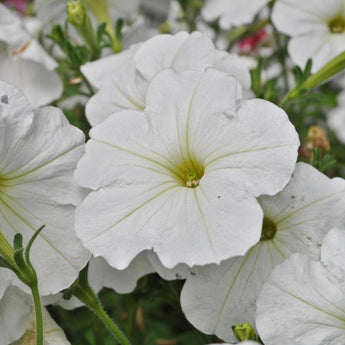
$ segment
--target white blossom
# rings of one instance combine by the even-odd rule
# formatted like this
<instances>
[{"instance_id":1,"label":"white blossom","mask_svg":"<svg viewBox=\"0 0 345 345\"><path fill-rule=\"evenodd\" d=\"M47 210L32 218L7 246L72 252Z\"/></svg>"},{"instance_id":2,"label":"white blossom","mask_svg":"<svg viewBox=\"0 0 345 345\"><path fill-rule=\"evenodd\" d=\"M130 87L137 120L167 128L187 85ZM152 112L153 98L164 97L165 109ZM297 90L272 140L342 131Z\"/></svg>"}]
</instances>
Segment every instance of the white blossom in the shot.
<instances>
[{"instance_id":1,"label":"white blossom","mask_svg":"<svg viewBox=\"0 0 345 345\"><path fill-rule=\"evenodd\" d=\"M37 272L40 292L43 295L55 293L69 286L76 278L80 270L86 263L90 254L84 249L74 233L74 216L75 206L79 204L86 193L74 182L72 174L78 160L84 152L84 135L80 130L70 125L60 110L52 107L44 107L33 110L25 98L14 86L0 81L0 228L2 233L12 245L15 233L22 233L25 245L37 229L44 225L44 229L35 241L31 250L31 260ZM3 284L8 285L8 269L0 268L0 296ZM12 277L11 283L22 285L18 280Z\"/></svg>"},{"instance_id":2,"label":"white blossom","mask_svg":"<svg viewBox=\"0 0 345 345\"><path fill-rule=\"evenodd\" d=\"M261 194L275 194L287 183L295 166L296 152L299 141L296 133L283 110L264 100L239 100L239 86L235 79L212 69L205 72L185 72L177 74L172 70L163 71L152 80L147 93L145 113L134 111L123 111L115 114L91 130L85 156L80 160L75 176L80 185L94 190L76 210L76 230L84 245L96 256L103 256L111 266L122 270L140 251L153 248L163 265L170 268L182 262L190 266L217 262L236 255L242 255L260 239L262 211L255 197Z\"/></svg>"},{"instance_id":3,"label":"white blossom","mask_svg":"<svg viewBox=\"0 0 345 345\"><path fill-rule=\"evenodd\" d=\"M308 59L312 58L313 63L312 72L316 72L329 61L344 50L345 40L345 0L330 0L326 1L320 0L310 0L306 1L294 0L277 0L274 6L272 14L272 20L278 31L291 36L288 46L288 52L294 63L303 68L304 68Z\"/></svg>"},{"instance_id":4,"label":"white blossom","mask_svg":"<svg viewBox=\"0 0 345 345\"><path fill-rule=\"evenodd\" d=\"M38 106L45 105L60 97L62 93L62 82L54 69L58 64L48 55L39 43L33 30L37 27L37 22L31 18L22 19L17 15L0 3L0 79L16 85L26 96L33 106Z\"/></svg>"},{"instance_id":5,"label":"white blossom","mask_svg":"<svg viewBox=\"0 0 345 345\"><path fill-rule=\"evenodd\" d=\"M234 340L230 327L239 323L248 322L253 325L257 298L272 269L293 253L305 253L317 260L319 256L320 245L329 227L345 225L345 216L342 211L345 206L345 180L338 178L330 179L305 163L298 163L292 178L287 186L277 195L259 197L259 201L264 213L264 220L261 241L252 248L243 256L223 261L219 266L211 265L193 269L194 275L189 275L181 294L181 300L182 308L188 319L194 326L206 333L214 333L224 340Z\"/></svg>"}]
</instances>

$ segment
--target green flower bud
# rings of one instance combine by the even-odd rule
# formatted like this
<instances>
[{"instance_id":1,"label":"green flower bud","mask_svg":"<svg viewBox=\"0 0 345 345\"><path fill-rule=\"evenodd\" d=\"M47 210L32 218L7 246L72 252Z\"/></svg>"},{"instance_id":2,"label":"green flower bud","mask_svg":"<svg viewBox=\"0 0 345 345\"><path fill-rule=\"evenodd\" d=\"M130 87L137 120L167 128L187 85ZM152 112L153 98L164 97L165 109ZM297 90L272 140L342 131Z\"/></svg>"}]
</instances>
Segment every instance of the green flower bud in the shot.
<instances>
[{"instance_id":1,"label":"green flower bud","mask_svg":"<svg viewBox=\"0 0 345 345\"><path fill-rule=\"evenodd\" d=\"M68 22L76 26L80 26L84 24L86 17L86 12L83 4L81 0L76 0L78 1L69 1L67 4L67 10Z\"/></svg>"},{"instance_id":2,"label":"green flower bud","mask_svg":"<svg viewBox=\"0 0 345 345\"><path fill-rule=\"evenodd\" d=\"M242 324L237 324L234 328L233 326L233 331L234 335L238 341L242 341L251 340L255 341L257 340L257 336L254 329L253 328L249 323L244 323Z\"/></svg>"},{"instance_id":3,"label":"green flower bud","mask_svg":"<svg viewBox=\"0 0 345 345\"><path fill-rule=\"evenodd\" d=\"M170 24L168 21L164 21L166 22L163 22L159 28L159 32L162 34L167 34L171 33L171 29Z\"/></svg>"},{"instance_id":4,"label":"green flower bud","mask_svg":"<svg viewBox=\"0 0 345 345\"><path fill-rule=\"evenodd\" d=\"M95 57L99 56L100 52L100 48L98 43L96 37L90 18L87 13L83 4L82 0L78 0L76 1L68 1L67 8L68 22L73 25L84 40L86 44L90 47L92 54Z\"/></svg>"}]
</instances>

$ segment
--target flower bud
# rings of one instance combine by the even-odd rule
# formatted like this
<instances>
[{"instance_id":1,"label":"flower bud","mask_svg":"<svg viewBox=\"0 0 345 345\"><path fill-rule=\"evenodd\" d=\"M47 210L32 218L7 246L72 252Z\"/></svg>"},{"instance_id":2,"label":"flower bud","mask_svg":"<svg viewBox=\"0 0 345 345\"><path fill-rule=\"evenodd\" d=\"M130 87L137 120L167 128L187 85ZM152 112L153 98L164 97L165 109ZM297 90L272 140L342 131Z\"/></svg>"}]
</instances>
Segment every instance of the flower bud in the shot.
<instances>
[{"instance_id":1,"label":"flower bud","mask_svg":"<svg viewBox=\"0 0 345 345\"><path fill-rule=\"evenodd\" d=\"M254 329L253 328L249 323L245 323L241 324L237 324L234 328L233 326L233 331L234 335L238 341L254 340L255 341L257 340L257 336Z\"/></svg>"},{"instance_id":2,"label":"flower bud","mask_svg":"<svg viewBox=\"0 0 345 345\"><path fill-rule=\"evenodd\" d=\"M76 0L78 1L69 1L67 4L67 10L68 22L72 24L72 25L79 26L83 25L85 22L86 17L86 13L85 9L81 0Z\"/></svg>"},{"instance_id":3,"label":"flower bud","mask_svg":"<svg viewBox=\"0 0 345 345\"><path fill-rule=\"evenodd\" d=\"M86 43L90 48L94 57L99 56L100 52L100 48L98 43L96 37L90 18L87 13L83 4L82 0L78 0L76 1L68 1L67 8L68 22L74 26L82 37Z\"/></svg>"}]
</instances>

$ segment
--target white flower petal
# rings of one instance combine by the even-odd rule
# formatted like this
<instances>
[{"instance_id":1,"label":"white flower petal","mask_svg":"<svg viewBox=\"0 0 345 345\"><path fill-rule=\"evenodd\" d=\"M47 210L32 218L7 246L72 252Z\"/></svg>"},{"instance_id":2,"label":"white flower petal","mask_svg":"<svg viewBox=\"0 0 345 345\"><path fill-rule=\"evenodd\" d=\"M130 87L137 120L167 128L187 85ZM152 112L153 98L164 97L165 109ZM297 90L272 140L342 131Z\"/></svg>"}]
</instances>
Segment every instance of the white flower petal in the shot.
<instances>
[{"instance_id":1,"label":"white flower petal","mask_svg":"<svg viewBox=\"0 0 345 345\"><path fill-rule=\"evenodd\" d=\"M243 60L238 55L234 54L228 54L226 51L216 50L214 57L213 67L218 70L223 71L236 78L239 82L243 88L249 90L251 86L251 79L249 71Z\"/></svg>"},{"instance_id":2,"label":"white flower petal","mask_svg":"<svg viewBox=\"0 0 345 345\"><path fill-rule=\"evenodd\" d=\"M94 86L99 89L102 85L105 80L111 79L124 67L128 66L131 62L136 52L140 46L140 44L132 46L127 50L120 53L105 57L95 61L86 63L86 64L80 67L82 72L90 82Z\"/></svg>"},{"instance_id":3,"label":"white flower petal","mask_svg":"<svg viewBox=\"0 0 345 345\"><path fill-rule=\"evenodd\" d=\"M285 341L291 341L295 344L302 345L325 345L337 345L345 343L345 284L344 277L341 281L336 278L319 262L313 261L308 257L296 253L291 258L275 268L271 274L268 281L264 286L258 300L256 322L260 337L266 345L275 345Z\"/></svg>"},{"instance_id":4,"label":"white flower petal","mask_svg":"<svg viewBox=\"0 0 345 345\"><path fill-rule=\"evenodd\" d=\"M72 178L71 174L78 160L84 152L84 134L78 129L70 125L68 121L59 109L50 107L36 109L29 127L23 137L14 136L6 138L6 149L1 154L0 173L4 186L12 190L13 187L28 191L39 195L56 202L76 205L80 203L84 195ZM9 102L15 102L15 100L9 100ZM36 135L32 133L40 133L40 135ZM12 109L6 111L10 113Z\"/></svg>"},{"instance_id":5,"label":"white flower petal","mask_svg":"<svg viewBox=\"0 0 345 345\"><path fill-rule=\"evenodd\" d=\"M283 33L289 35L294 35L292 36L307 34L313 32L314 30L318 32L324 32L327 21L327 19L337 14L337 10L341 1L343 0L329 0L326 7L323 0L310 0L307 2L302 2L298 0L279 0L274 5L272 13L272 20L277 29Z\"/></svg>"},{"instance_id":6,"label":"white flower petal","mask_svg":"<svg viewBox=\"0 0 345 345\"><path fill-rule=\"evenodd\" d=\"M168 160L163 158L169 156L160 143L159 139L155 136L146 118L141 112L129 111L123 111L109 117L106 121L95 127L90 132L91 139L86 143L86 155L79 161L75 175L77 182L83 186L94 190L106 185L117 184L121 187L127 185L132 186L146 184L153 187L169 180L173 173L163 165L164 163L169 164ZM163 164L159 161L163 159Z\"/></svg>"},{"instance_id":7,"label":"white flower petal","mask_svg":"<svg viewBox=\"0 0 345 345\"><path fill-rule=\"evenodd\" d=\"M250 23L254 17L259 11L269 0L207 0L202 11L203 18L207 21L213 21L218 18L220 18L219 24L222 29L227 30L234 26Z\"/></svg>"},{"instance_id":8,"label":"white flower petal","mask_svg":"<svg viewBox=\"0 0 345 345\"><path fill-rule=\"evenodd\" d=\"M340 268L345 271L345 229L334 228L328 232L322 243L321 254L321 261L328 266L328 265L332 265Z\"/></svg>"},{"instance_id":9,"label":"white flower petal","mask_svg":"<svg viewBox=\"0 0 345 345\"><path fill-rule=\"evenodd\" d=\"M28 101L26 97L17 88L12 85L5 82L0 81L0 115L2 118L1 125L4 125L3 121L6 121L6 126L12 131L9 137L10 139L16 130L18 136L19 127L21 129L20 135L24 135L21 133L26 133L28 126L32 123L33 110ZM22 114L27 114L24 118ZM4 135L1 136L3 142ZM10 142L13 143L13 140ZM3 130L3 126L1 129Z\"/></svg>"},{"instance_id":10,"label":"white flower petal","mask_svg":"<svg viewBox=\"0 0 345 345\"><path fill-rule=\"evenodd\" d=\"M172 268L168 268L163 265L162 264L157 256L156 252L155 254L152 250L150 251L146 251L148 258L149 261L153 267L155 272L159 274L159 276L166 280L186 279L187 275L193 274L193 268L191 268L185 264L179 264L176 266Z\"/></svg>"},{"instance_id":11,"label":"white flower petal","mask_svg":"<svg viewBox=\"0 0 345 345\"><path fill-rule=\"evenodd\" d=\"M164 69L171 68L178 72L189 70L202 70L212 65L215 49L213 43L207 36L197 32L189 34L185 32L181 32L175 35L158 35L147 41L141 46L135 56L134 61L137 69L144 78L148 82L157 74Z\"/></svg>"},{"instance_id":12,"label":"white flower petal","mask_svg":"<svg viewBox=\"0 0 345 345\"><path fill-rule=\"evenodd\" d=\"M12 287L9 287L4 295L0 300L0 335L0 345L7 345L18 339L23 335L26 330L29 316L31 312L32 308L31 298L16 288Z\"/></svg>"},{"instance_id":13,"label":"white flower petal","mask_svg":"<svg viewBox=\"0 0 345 345\"><path fill-rule=\"evenodd\" d=\"M21 58L28 59L38 63L43 66L48 70L52 71L54 69L58 66L58 64L43 48L36 39L31 39L29 44L23 51L20 55ZM61 92L59 93L62 93L62 89Z\"/></svg>"},{"instance_id":14,"label":"white flower petal","mask_svg":"<svg viewBox=\"0 0 345 345\"><path fill-rule=\"evenodd\" d=\"M86 105L86 116L91 126L95 126L101 123L110 115L123 110L133 110L142 111L145 105L144 98L147 85L137 76L132 62L127 68L123 68L117 72L112 80L107 80L103 83L101 88L95 95L91 97Z\"/></svg>"},{"instance_id":15,"label":"white flower petal","mask_svg":"<svg viewBox=\"0 0 345 345\"><path fill-rule=\"evenodd\" d=\"M47 308L42 308L43 328L44 345L70 345L70 343L67 339L63 331L52 318L46 309ZM34 341L36 332L35 317L35 313L33 309L30 316L28 319L28 324L27 329L25 333L22 338L12 344L13 345L26 345L30 344Z\"/></svg>"},{"instance_id":16,"label":"white flower petal","mask_svg":"<svg viewBox=\"0 0 345 345\"><path fill-rule=\"evenodd\" d=\"M211 265L193 269L194 275L188 276L182 291L181 298L181 302L182 308L188 320L197 328L203 332L209 334L215 334L222 339L230 341L235 340L231 327L239 323L248 322L254 325L254 316L256 299L264 283L274 266L282 260L282 256L281 249L277 249L272 241L265 241L256 245L248 251L244 257L238 257L221 262L218 266Z\"/></svg>"},{"instance_id":17,"label":"white flower petal","mask_svg":"<svg viewBox=\"0 0 345 345\"><path fill-rule=\"evenodd\" d=\"M15 51L18 50L27 43L30 39L30 35L25 29L18 15L13 11L12 11L3 4L0 4L0 41L5 42L9 46L11 51Z\"/></svg>"},{"instance_id":18,"label":"white flower petal","mask_svg":"<svg viewBox=\"0 0 345 345\"><path fill-rule=\"evenodd\" d=\"M110 15L114 22L116 19L123 18L121 19L127 18L134 15L137 11L140 3L140 0L130 0L132 1L124 0L107 0L107 3Z\"/></svg>"},{"instance_id":19,"label":"white flower petal","mask_svg":"<svg viewBox=\"0 0 345 345\"><path fill-rule=\"evenodd\" d=\"M13 280L16 280L16 275L10 270L6 268L0 268L0 299L2 298L6 290Z\"/></svg>"},{"instance_id":20,"label":"white flower petal","mask_svg":"<svg viewBox=\"0 0 345 345\"><path fill-rule=\"evenodd\" d=\"M312 71L315 72L319 70L324 65L333 58L342 52L345 41L345 37L341 36L330 35L328 32L323 32L316 36L314 33L301 36L295 37L290 40L288 48L290 56L295 63L300 66L304 67L306 63L308 58L312 57L313 64Z\"/></svg>"},{"instance_id":21,"label":"white flower petal","mask_svg":"<svg viewBox=\"0 0 345 345\"><path fill-rule=\"evenodd\" d=\"M66 3L68 1L54 0L34 0L35 6L35 10L37 13L37 17L43 22L44 26L50 27L52 24L56 24L61 23L67 18Z\"/></svg>"},{"instance_id":22,"label":"white flower petal","mask_svg":"<svg viewBox=\"0 0 345 345\"><path fill-rule=\"evenodd\" d=\"M187 191L183 199L179 201L179 205L173 205L178 214L171 213L169 217L175 218L174 230L165 234L167 240L159 246L154 247L162 264L170 269L180 262L185 263L189 266L201 265L213 262L219 262L231 256L242 255L253 245L258 241L262 216L261 210L255 200L244 193L240 193L236 190L232 190L229 186L214 186L214 181L204 178L201 182L199 188L194 191ZM239 228L246 232L243 236L239 236ZM175 258L173 254L179 252L180 259Z\"/></svg>"},{"instance_id":23,"label":"white flower petal","mask_svg":"<svg viewBox=\"0 0 345 345\"><path fill-rule=\"evenodd\" d=\"M60 79L56 72L48 70L42 65L31 60L28 60L19 56L14 59L3 53L0 53L0 79L15 85L23 92L30 102L35 107L48 104L52 101L60 97L62 93L62 84Z\"/></svg>"},{"instance_id":24,"label":"white flower petal","mask_svg":"<svg viewBox=\"0 0 345 345\"><path fill-rule=\"evenodd\" d=\"M138 280L145 275L155 272L148 259L145 251L136 256L131 262L127 268L123 270L117 270L109 266L103 258L91 258L89 266L89 281L95 292L96 291L100 291L102 287L106 287L114 289L117 293L124 294L132 292L135 288Z\"/></svg>"},{"instance_id":25,"label":"white flower petal","mask_svg":"<svg viewBox=\"0 0 345 345\"><path fill-rule=\"evenodd\" d=\"M181 74L177 74L172 70L167 70L160 73L151 83L147 93L145 113L147 113L152 124L156 132L159 133L166 147L170 148L173 145L179 144L181 150L186 149L188 143L195 152L212 151L218 143L213 142L217 137L218 133L214 133L228 121L228 119L221 120L221 115L235 116L236 112L237 102L241 96L241 92L238 83L234 78L226 76L220 72L213 69L208 69L205 73L189 72L185 72ZM209 121L217 115L219 119L213 125L218 125L215 129L206 122L205 117ZM212 130L211 135L205 136L205 129L208 125L207 132ZM196 157L205 159L206 154L203 154L204 157ZM189 143L183 142L189 139ZM196 146L202 144L202 147ZM217 102L213 101L217 98ZM203 125L202 129L199 125Z\"/></svg>"},{"instance_id":26,"label":"white flower petal","mask_svg":"<svg viewBox=\"0 0 345 345\"><path fill-rule=\"evenodd\" d=\"M282 109L267 101L255 99L239 102L236 116L231 120L231 125L218 135L216 140L223 141L223 147L218 143L212 144L221 148L215 151L210 145L205 162L209 167L209 172L214 174L215 178L223 178L226 174L228 179L231 174L237 185L241 185L255 195L264 194L272 195L281 190L289 180L295 166L291 163L296 159L299 142L298 136L294 128L289 121L288 117ZM255 122L254 118L260 118L259 122ZM261 165L262 160L267 163Z\"/></svg>"}]
</instances>

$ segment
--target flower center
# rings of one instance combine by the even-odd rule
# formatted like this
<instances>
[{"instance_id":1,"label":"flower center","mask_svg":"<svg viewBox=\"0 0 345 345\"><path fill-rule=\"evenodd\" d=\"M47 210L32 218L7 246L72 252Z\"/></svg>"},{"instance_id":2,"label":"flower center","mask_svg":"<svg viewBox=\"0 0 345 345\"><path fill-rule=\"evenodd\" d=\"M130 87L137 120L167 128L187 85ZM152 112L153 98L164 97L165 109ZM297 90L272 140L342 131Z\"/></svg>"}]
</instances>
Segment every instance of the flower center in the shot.
<instances>
[{"instance_id":1,"label":"flower center","mask_svg":"<svg viewBox=\"0 0 345 345\"><path fill-rule=\"evenodd\" d=\"M194 188L198 186L200 181L200 179L198 179L195 173L192 172L188 174L187 173L187 177L186 186L190 188Z\"/></svg>"},{"instance_id":2,"label":"flower center","mask_svg":"<svg viewBox=\"0 0 345 345\"><path fill-rule=\"evenodd\" d=\"M277 231L277 229L276 225L273 221L268 218L264 217L263 223L262 232L261 236L260 241L263 241L273 239Z\"/></svg>"},{"instance_id":3,"label":"flower center","mask_svg":"<svg viewBox=\"0 0 345 345\"><path fill-rule=\"evenodd\" d=\"M194 159L188 159L183 161L175 167L175 175L179 183L183 186L185 186L189 188L195 188L199 185L200 181L204 174L204 168L199 162Z\"/></svg>"},{"instance_id":4,"label":"flower center","mask_svg":"<svg viewBox=\"0 0 345 345\"><path fill-rule=\"evenodd\" d=\"M341 33L345 32L345 18L342 16L338 16L333 18L328 22L328 24L329 28L332 33Z\"/></svg>"}]
</instances>

